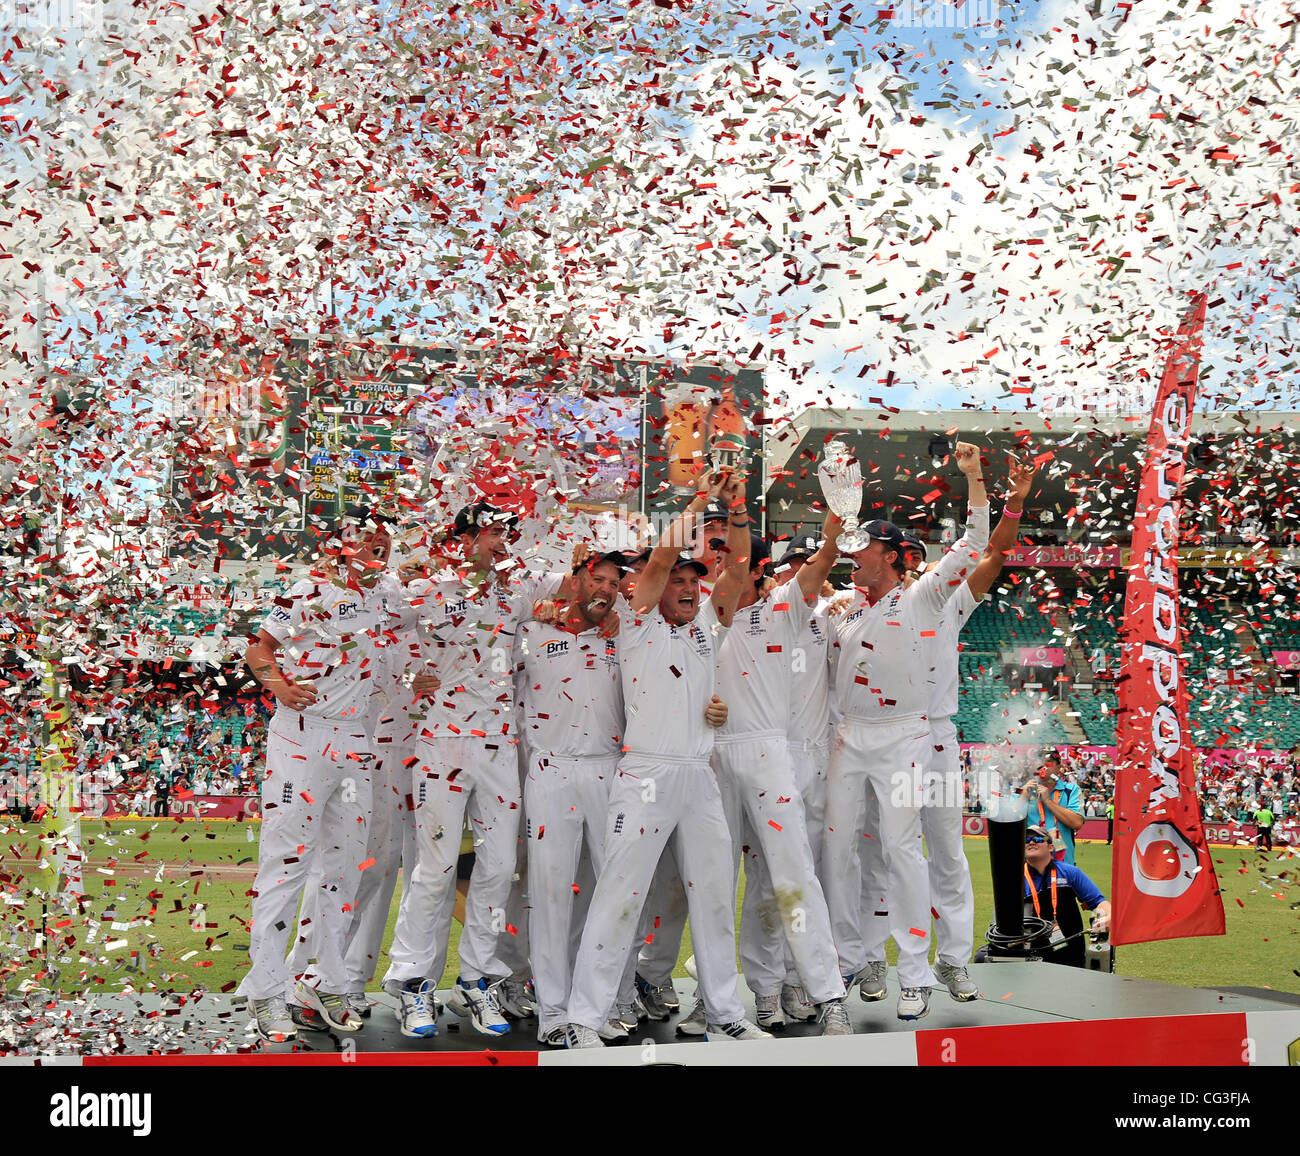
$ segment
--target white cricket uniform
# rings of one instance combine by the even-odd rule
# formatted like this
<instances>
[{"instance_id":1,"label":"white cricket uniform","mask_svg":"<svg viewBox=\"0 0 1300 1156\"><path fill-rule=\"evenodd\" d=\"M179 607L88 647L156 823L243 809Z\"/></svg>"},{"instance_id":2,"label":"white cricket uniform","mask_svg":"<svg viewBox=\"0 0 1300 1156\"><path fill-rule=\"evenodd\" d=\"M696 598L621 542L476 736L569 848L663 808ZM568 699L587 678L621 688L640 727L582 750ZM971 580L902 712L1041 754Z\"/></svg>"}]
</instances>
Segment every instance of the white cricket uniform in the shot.
<instances>
[{"instance_id":1,"label":"white cricket uniform","mask_svg":"<svg viewBox=\"0 0 1300 1156\"><path fill-rule=\"evenodd\" d=\"M716 777L708 764L715 736L703 716L715 689L716 648L725 632L710 601L705 601L691 624L670 626L656 608L642 614L624 613L618 640L626 716L625 749L608 803L603 861L575 966L569 1005L570 1022L599 1030L616 1001L648 889L661 856L670 840L687 893L701 996L710 1023L733 1023L745 1014L736 993L734 893L730 859L731 841Z\"/></svg>"},{"instance_id":2,"label":"white cricket uniform","mask_svg":"<svg viewBox=\"0 0 1300 1156\"><path fill-rule=\"evenodd\" d=\"M554 595L563 581L562 575L529 576L504 585L469 591L459 580L411 583L401 624L418 620L424 659L441 680L416 739L412 786L415 809L417 864L404 888L385 981L440 980L446 960L462 831L468 813L474 841L475 864L467 895L465 923L460 940L460 977L468 983L505 978L514 970L503 956L502 937L510 934L506 912L516 862L520 785L516 751L512 651L519 622L530 614L534 603Z\"/></svg>"},{"instance_id":3,"label":"white cricket uniform","mask_svg":"<svg viewBox=\"0 0 1300 1156\"><path fill-rule=\"evenodd\" d=\"M319 859L320 881L313 898L317 913L310 952L317 960L314 978L321 991L338 994L348 990L344 950L351 908L359 885L371 810L374 701L387 617L383 587L360 588L305 578L275 603L261 629L281 643L277 663L290 678L314 683L318 699L299 713L279 705L269 726L265 777L262 786L262 828L251 918L250 966L237 992L252 999L290 996L293 976L284 955L309 872Z\"/></svg>"},{"instance_id":4,"label":"white cricket uniform","mask_svg":"<svg viewBox=\"0 0 1300 1156\"><path fill-rule=\"evenodd\" d=\"M833 744L827 790L826 833L823 872L842 973L854 974L866 961L852 956L861 941L862 884L857 864L863 835L877 837L888 878L889 925L898 948L898 975L903 988L931 987L935 980L929 964L930 904L927 869L921 841L920 815L931 744L928 714L936 664L952 660L939 652L938 637L944 606L976 565L988 539L988 506L971 509L966 535L944 557L936 568L908 588L901 583L872 606L863 595L836 625L837 658L835 692L841 719ZM864 827L867 782L875 787L880 822L873 833Z\"/></svg>"},{"instance_id":5,"label":"white cricket uniform","mask_svg":"<svg viewBox=\"0 0 1300 1156\"><path fill-rule=\"evenodd\" d=\"M530 886L529 937L541 1032L569 1023L570 990L577 945L574 933L575 900L581 893L580 862L584 848L599 877L610 792L621 756L624 716L617 640L604 638L596 628L577 633L533 620L522 625L520 633L524 681L524 721L521 731L531 755L524 791Z\"/></svg>"},{"instance_id":6,"label":"white cricket uniform","mask_svg":"<svg viewBox=\"0 0 1300 1156\"><path fill-rule=\"evenodd\" d=\"M940 661L936 666L930 709L931 763L928 771L921 820L927 847L931 903L935 916L934 933L937 957L954 966L964 966L972 957L974 930L974 899L969 867L962 840L963 780L960 749L953 717L958 710L959 632L980 602L963 581L944 609L938 641Z\"/></svg>"},{"instance_id":7,"label":"white cricket uniform","mask_svg":"<svg viewBox=\"0 0 1300 1156\"><path fill-rule=\"evenodd\" d=\"M372 806L362 870L345 939L346 991L363 993L375 972L400 867L408 879L416 861L410 785L413 743L416 727L423 718L425 699L416 700L406 676L420 671L422 663L414 630L388 632L379 658L374 703ZM321 872L319 855L300 911L298 932L289 959L290 970L311 980L316 938L312 930L318 917L316 898ZM388 599L401 598L400 587L395 585Z\"/></svg>"},{"instance_id":8,"label":"white cricket uniform","mask_svg":"<svg viewBox=\"0 0 1300 1156\"><path fill-rule=\"evenodd\" d=\"M792 652L792 679L787 737L787 747L796 785L803 802L805 825L815 868L820 882L824 836L825 796L831 734L828 654L831 629L830 607L836 599L819 598L801 629ZM786 983L794 985L802 983L780 922L769 919L748 921L742 911L741 930L741 959L759 960L745 965L747 979L753 967L772 976L783 966ZM759 855L746 867L757 872L767 871ZM745 906L749 906L749 886L747 882Z\"/></svg>"},{"instance_id":9,"label":"white cricket uniform","mask_svg":"<svg viewBox=\"0 0 1300 1156\"><path fill-rule=\"evenodd\" d=\"M844 996L824 897L816 873L805 823L803 803L788 752L788 726L793 690L794 648L811 614L796 577L766 598L738 610L721 648L718 675L719 693L728 706L728 718L715 739L715 763L733 843L733 867L737 869L746 847L762 862L751 859L742 916L740 954L746 981L756 995L779 995L786 973L783 952L774 955L762 949L761 924L782 932L812 1001L819 1003Z\"/></svg>"}]
</instances>

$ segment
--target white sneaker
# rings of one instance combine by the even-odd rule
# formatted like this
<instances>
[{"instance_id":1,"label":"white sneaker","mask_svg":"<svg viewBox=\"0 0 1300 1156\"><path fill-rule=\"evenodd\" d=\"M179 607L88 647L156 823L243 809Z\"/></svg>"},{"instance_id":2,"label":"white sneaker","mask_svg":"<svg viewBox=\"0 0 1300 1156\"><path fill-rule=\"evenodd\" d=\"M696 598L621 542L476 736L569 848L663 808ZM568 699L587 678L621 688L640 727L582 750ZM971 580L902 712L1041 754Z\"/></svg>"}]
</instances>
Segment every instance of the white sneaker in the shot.
<instances>
[{"instance_id":1,"label":"white sneaker","mask_svg":"<svg viewBox=\"0 0 1300 1156\"><path fill-rule=\"evenodd\" d=\"M363 1018L370 1018L372 1010L371 1005L364 991L346 993L344 999L350 1011Z\"/></svg>"},{"instance_id":2,"label":"white sneaker","mask_svg":"<svg viewBox=\"0 0 1300 1156\"><path fill-rule=\"evenodd\" d=\"M680 1036L693 1037L704 1036L707 1030L706 1017L704 1006L701 1000L697 1000L691 1014L679 1021L676 1027L676 1034Z\"/></svg>"},{"instance_id":3,"label":"white sneaker","mask_svg":"<svg viewBox=\"0 0 1300 1156\"><path fill-rule=\"evenodd\" d=\"M718 1040L729 1040L744 1041L770 1039L774 1037L746 1019L742 1019L733 1023L724 1025L711 1023L707 1025L706 1039L711 1041Z\"/></svg>"},{"instance_id":4,"label":"white sneaker","mask_svg":"<svg viewBox=\"0 0 1300 1156\"><path fill-rule=\"evenodd\" d=\"M432 997L434 989L432 982L426 979L422 981L411 981L400 989L398 1014L401 1034L408 1038L431 1038L437 1035L435 1002Z\"/></svg>"},{"instance_id":5,"label":"white sneaker","mask_svg":"<svg viewBox=\"0 0 1300 1156\"><path fill-rule=\"evenodd\" d=\"M296 1039L297 1029L290 1016L287 1003L283 998L273 997L266 999L253 999L248 1002L253 1015L252 1025L261 1039L267 1042L278 1043L289 1042Z\"/></svg>"},{"instance_id":6,"label":"white sneaker","mask_svg":"<svg viewBox=\"0 0 1300 1156\"><path fill-rule=\"evenodd\" d=\"M612 1021L623 1026L628 1034L635 1030L640 1021L635 1004L619 1005Z\"/></svg>"},{"instance_id":7,"label":"white sneaker","mask_svg":"<svg viewBox=\"0 0 1300 1156\"><path fill-rule=\"evenodd\" d=\"M945 984L954 999L963 1002L971 1001L980 998L978 986L970 978L965 966L955 966L936 958L935 971L940 981Z\"/></svg>"},{"instance_id":8,"label":"white sneaker","mask_svg":"<svg viewBox=\"0 0 1300 1156\"><path fill-rule=\"evenodd\" d=\"M532 1018L537 1013L529 991L529 984L525 981L506 979L499 984L499 1000L501 1009L504 1014L516 1019Z\"/></svg>"},{"instance_id":9,"label":"white sneaker","mask_svg":"<svg viewBox=\"0 0 1300 1156\"><path fill-rule=\"evenodd\" d=\"M785 1026L786 1020L782 1010L780 995L755 996L756 1020L759 1027L765 1030L772 1029L779 1029Z\"/></svg>"},{"instance_id":10,"label":"white sneaker","mask_svg":"<svg viewBox=\"0 0 1300 1156\"><path fill-rule=\"evenodd\" d=\"M921 1019L928 1013L929 997L929 988L903 988L901 992L897 1007L898 1018L909 1021Z\"/></svg>"},{"instance_id":11,"label":"white sneaker","mask_svg":"<svg viewBox=\"0 0 1300 1156\"><path fill-rule=\"evenodd\" d=\"M603 1027L597 1030L599 1037L606 1042L612 1042L626 1040L630 1034L629 1030L619 1019L612 1019L607 1021Z\"/></svg>"},{"instance_id":12,"label":"white sneaker","mask_svg":"<svg viewBox=\"0 0 1300 1156\"><path fill-rule=\"evenodd\" d=\"M560 1048L567 1046L566 1037L567 1025L557 1025L549 1029L542 1030L539 1024L538 1039L539 1044L547 1047Z\"/></svg>"},{"instance_id":13,"label":"white sneaker","mask_svg":"<svg viewBox=\"0 0 1300 1156\"><path fill-rule=\"evenodd\" d=\"M593 1030L583 1025L571 1024L565 1028L565 1046L570 1049L591 1048L599 1048L605 1046L600 1036Z\"/></svg>"},{"instance_id":14,"label":"white sneaker","mask_svg":"<svg viewBox=\"0 0 1300 1156\"><path fill-rule=\"evenodd\" d=\"M887 986L886 982L888 965L885 960L869 962L864 969L859 980L860 998L866 1002L872 1002L884 999L887 994Z\"/></svg>"},{"instance_id":15,"label":"white sneaker","mask_svg":"<svg viewBox=\"0 0 1300 1156\"><path fill-rule=\"evenodd\" d=\"M325 993L300 981L294 990L298 1000L304 1007L315 1010L330 1027L337 1031L352 1032L360 1030L363 1024L360 1018L349 1010L345 998L341 994Z\"/></svg>"},{"instance_id":16,"label":"white sneaker","mask_svg":"<svg viewBox=\"0 0 1300 1156\"><path fill-rule=\"evenodd\" d=\"M787 984L783 986L781 994L781 1008L786 1019L795 1022L808 1022L817 1018L817 1007L809 999L805 990L800 986Z\"/></svg>"},{"instance_id":17,"label":"white sneaker","mask_svg":"<svg viewBox=\"0 0 1300 1156\"><path fill-rule=\"evenodd\" d=\"M819 1007L818 1017L821 1027L821 1036L841 1036L854 1034L843 998L824 1003Z\"/></svg>"},{"instance_id":18,"label":"white sneaker","mask_svg":"<svg viewBox=\"0 0 1300 1156\"><path fill-rule=\"evenodd\" d=\"M497 993L497 984L489 985L485 978L479 978L471 987L459 978L453 987L447 1006L457 1016L470 1019L475 1030L482 1034L492 1036L502 1036L510 1033L511 1027L502 1014Z\"/></svg>"}]
</instances>

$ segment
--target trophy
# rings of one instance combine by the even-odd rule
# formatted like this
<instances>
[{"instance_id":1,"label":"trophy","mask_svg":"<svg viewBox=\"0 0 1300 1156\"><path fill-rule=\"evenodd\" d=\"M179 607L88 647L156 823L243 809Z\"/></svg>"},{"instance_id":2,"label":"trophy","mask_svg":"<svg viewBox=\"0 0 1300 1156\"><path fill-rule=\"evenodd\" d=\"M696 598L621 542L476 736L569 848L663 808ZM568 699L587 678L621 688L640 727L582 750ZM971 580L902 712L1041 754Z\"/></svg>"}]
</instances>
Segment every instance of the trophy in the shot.
<instances>
[{"instance_id":1,"label":"trophy","mask_svg":"<svg viewBox=\"0 0 1300 1156\"><path fill-rule=\"evenodd\" d=\"M858 530L863 486L860 465L852 456L847 444L837 439L827 444L824 451L824 458L817 471L823 496L830 511L845 524L839 539L839 548L843 553L851 554L864 549L870 544L870 539Z\"/></svg>"}]
</instances>

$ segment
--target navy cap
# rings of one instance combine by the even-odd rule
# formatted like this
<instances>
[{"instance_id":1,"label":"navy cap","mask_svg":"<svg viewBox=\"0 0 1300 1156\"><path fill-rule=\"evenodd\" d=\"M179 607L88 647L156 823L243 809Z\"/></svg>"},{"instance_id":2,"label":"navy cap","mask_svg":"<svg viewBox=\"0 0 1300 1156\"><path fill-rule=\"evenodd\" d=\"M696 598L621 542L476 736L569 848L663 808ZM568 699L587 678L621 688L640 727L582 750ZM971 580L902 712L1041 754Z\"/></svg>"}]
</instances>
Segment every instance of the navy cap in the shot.
<instances>
[{"instance_id":1,"label":"navy cap","mask_svg":"<svg viewBox=\"0 0 1300 1156\"><path fill-rule=\"evenodd\" d=\"M509 529L514 529L518 522L518 516L483 502L479 502L464 507L456 514L452 529L453 535L475 534L481 530L495 524L503 524Z\"/></svg>"},{"instance_id":2,"label":"navy cap","mask_svg":"<svg viewBox=\"0 0 1300 1156\"><path fill-rule=\"evenodd\" d=\"M688 549L680 552L673 563L671 569L676 569L686 565L692 566L701 578L708 574L708 567L696 557L693 551Z\"/></svg>"},{"instance_id":3,"label":"navy cap","mask_svg":"<svg viewBox=\"0 0 1300 1156\"><path fill-rule=\"evenodd\" d=\"M815 554L823 544L823 540L814 534L802 534L795 536L786 543L786 547L779 560L780 564L799 558L808 558Z\"/></svg>"},{"instance_id":4,"label":"navy cap","mask_svg":"<svg viewBox=\"0 0 1300 1156\"><path fill-rule=\"evenodd\" d=\"M611 562L619 569L620 575L627 572L633 556L620 551L609 551L593 556L589 556L585 561L572 568L575 574L580 570L591 567L599 563Z\"/></svg>"},{"instance_id":5,"label":"navy cap","mask_svg":"<svg viewBox=\"0 0 1300 1156\"><path fill-rule=\"evenodd\" d=\"M724 506L715 501L710 501L699 516L699 525L714 521L729 521L729 512Z\"/></svg>"},{"instance_id":6,"label":"navy cap","mask_svg":"<svg viewBox=\"0 0 1300 1156\"><path fill-rule=\"evenodd\" d=\"M879 520L875 520L862 525L862 532L872 539L882 541L901 554L906 544L903 532L891 522Z\"/></svg>"},{"instance_id":7,"label":"navy cap","mask_svg":"<svg viewBox=\"0 0 1300 1156\"><path fill-rule=\"evenodd\" d=\"M750 555L748 566L751 571L761 569L769 563L771 558L771 552L770 547L766 540L759 535L751 533L750 538Z\"/></svg>"},{"instance_id":8,"label":"navy cap","mask_svg":"<svg viewBox=\"0 0 1300 1156\"><path fill-rule=\"evenodd\" d=\"M925 547L918 535L911 531L907 530L901 530L900 534L903 541L905 550L918 553L924 558L926 552Z\"/></svg>"}]
</instances>

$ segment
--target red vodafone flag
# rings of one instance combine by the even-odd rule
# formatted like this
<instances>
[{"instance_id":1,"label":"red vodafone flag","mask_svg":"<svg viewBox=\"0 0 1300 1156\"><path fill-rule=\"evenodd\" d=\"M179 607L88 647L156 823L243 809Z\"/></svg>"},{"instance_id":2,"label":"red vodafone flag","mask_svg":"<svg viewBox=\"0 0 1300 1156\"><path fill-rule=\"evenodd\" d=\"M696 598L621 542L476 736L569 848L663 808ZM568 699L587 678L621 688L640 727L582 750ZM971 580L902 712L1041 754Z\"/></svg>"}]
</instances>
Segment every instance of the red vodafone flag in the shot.
<instances>
[{"instance_id":1,"label":"red vodafone flag","mask_svg":"<svg viewBox=\"0 0 1300 1156\"><path fill-rule=\"evenodd\" d=\"M1206 297L1200 294L1185 318L1166 362L1155 403L1134 518L1122 632L1122 668L1119 689L1111 941L1117 944L1225 933L1225 917L1213 864L1206 846L1195 790L1192 741L1188 726L1178 604L1177 559L1182 480L1196 388Z\"/></svg>"}]
</instances>

